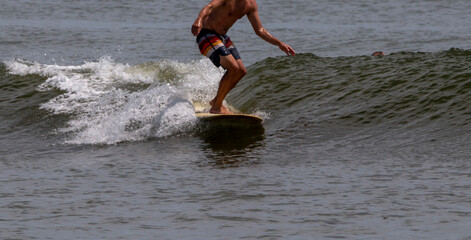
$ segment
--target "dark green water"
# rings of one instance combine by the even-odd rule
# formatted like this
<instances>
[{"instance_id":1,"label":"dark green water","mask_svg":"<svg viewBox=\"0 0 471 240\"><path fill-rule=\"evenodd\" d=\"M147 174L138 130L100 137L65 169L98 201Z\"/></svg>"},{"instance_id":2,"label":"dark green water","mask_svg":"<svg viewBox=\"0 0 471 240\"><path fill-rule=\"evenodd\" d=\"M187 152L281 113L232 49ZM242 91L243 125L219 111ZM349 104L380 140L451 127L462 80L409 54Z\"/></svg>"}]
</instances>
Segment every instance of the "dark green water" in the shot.
<instances>
[{"instance_id":1,"label":"dark green water","mask_svg":"<svg viewBox=\"0 0 471 240\"><path fill-rule=\"evenodd\" d=\"M177 1L168 2L140 1L79 1L5 1L0 10L0 215L0 239L369 239L470 239L469 222L471 217L470 182L471 61L468 1L363 1L358 3L337 1L258 1L262 20L271 33L292 45L299 54L291 59L256 37L245 18L229 32L248 67L248 74L227 98L227 103L243 112L262 116L264 128L239 130L208 129L195 118L192 103L207 102L213 97L223 71L200 57L188 28L205 1ZM371 57L371 53L378 50L386 51L386 57Z\"/></svg>"}]
</instances>

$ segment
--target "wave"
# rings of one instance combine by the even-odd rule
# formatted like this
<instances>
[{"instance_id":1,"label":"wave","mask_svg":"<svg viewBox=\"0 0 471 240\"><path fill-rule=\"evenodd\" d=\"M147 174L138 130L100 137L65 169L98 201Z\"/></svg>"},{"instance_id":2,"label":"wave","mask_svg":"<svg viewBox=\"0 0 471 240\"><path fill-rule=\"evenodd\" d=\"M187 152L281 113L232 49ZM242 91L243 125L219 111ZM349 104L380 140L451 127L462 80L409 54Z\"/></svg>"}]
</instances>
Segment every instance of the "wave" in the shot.
<instances>
[{"instance_id":1,"label":"wave","mask_svg":"<svg viewBox=\"0 0 471 240\"><path fill-rule=\"evenodd\" d=\"M451 49L442 53L400 52L381 57L361 56L327 58L308 54L300 54L294 57L267 58L248 67L248 74L228 96L227 103L246 113L253 113L268 119L265 125L274 131L295 131L302 132L312 128L318 131L343 132L338 129L372 129L383 132L398 128L407 131L434 125L447 129L453 127L461 132L471 119L470 95L471 83L471 50ZM110 144L126 141L136 141L179 134L186 134L194 130L196 121L192 102L208 102L214 96L223 71L215 68L207 59L190 62L164 61L140 64L132 66L115 62L109 58L105 57L97 61L75 66L48 65L22 60L7 61L0 65L2 99L0 103L6 114L21 113L16 121L19 126L40 122L47 125L50 130L66 136L65 143L82 144Z\"/></svg>"},{"instance_id":2,"label":"wave","mask_svg":"<svg viewBox=\"0 0 471 240\"><path fill-rule=\"evenodd\" d=\"M181 63L173 61L165 61L154 63L147 63L134 66L114 62L112 59L105 57L96 62L89 62L76 66L47 65L20 60L16 60L5 62L3 67L8 76L2 78L2 92L6 90L7 85L19 84L33 78L36 82L31 82L27 85L27 89L16 89L15 92L28 92L34 94L48 93L37 102L21 103L46 112L51 116L60 117L67 116L67 120L55 131L68 135L66 143L87 144L111 144L124 141L142 140L154 137L163 137L183 132L195 124L196 120L194 114L193 101L209 102L210 93L215 90L222 72L211 66L208 62L203 60L190 63ZM15 96L9 96L10 102L14 101Z\"/></svg>"},{"instance_id":3,"label":"wave","mask_svg":"<svg viewBox=\"0 0 471 240\"><path fill-rule=\"evenodd\" d=\"M263 110L276 114L275 119L286 114L298 119L307 119L312 122L331 121L344 125L353 126L376 125L382 124L408 126L416 124L426 124L432 122L445 122L450 125L463 126L468 125L471 119L470 93L471 85L471 51L456 49L450 49L449 51L434 53L421 53L401 52L382 57L359 56L351 57L322 58L311 54L302 54L294 58L269 58L252 65L247 78L241 83L232 96L231 101L247 107L256 102Z\"/></svg>"}]
</instances>

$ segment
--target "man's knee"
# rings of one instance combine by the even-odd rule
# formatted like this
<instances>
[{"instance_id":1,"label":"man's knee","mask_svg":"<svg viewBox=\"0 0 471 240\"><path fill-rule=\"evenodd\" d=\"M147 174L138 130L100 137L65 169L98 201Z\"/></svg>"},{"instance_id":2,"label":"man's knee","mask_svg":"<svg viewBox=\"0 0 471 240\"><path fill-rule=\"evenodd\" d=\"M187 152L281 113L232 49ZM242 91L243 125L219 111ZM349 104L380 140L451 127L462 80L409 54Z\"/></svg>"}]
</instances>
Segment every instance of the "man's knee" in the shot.
<instances>
[{"instance_id":1,"label":"man's knee","mask_svg":"<svg viewBox=\"0 0 471 240\"><path fill-rule=\"evenodd\" d=\"M243 76L242 77L246 75L247 73L247 71L245 67L243 66L239 66L239 75Z\"/></svg>"},{"instance_id":2,"label":"man's knee","mask_svg":"<svg viewBox=\"0 0 471 240\"><path fill-rule=\"evenodd\" d=\"M244 77L247 73L247 69L246 71L245 67L241 66L236 66L233 70L240 78Z\"/></svg>"},{"instance_id":3,"label":"man's knee","mask_svg":"<svg viewBox=\"0 0 471 240\"><path fill-rule=\"evenodd\" d=\"M238 75L242 78L243 77L247 74L247 71L245 67L241 61L239 60L238 59L237 64L236 71Z\"/></svg>"},{"instance_id":4,"label":"man's knee","mask_svg":"<svg viewBox=\"0 0 471 240\"><path fill-rule=\"evenodd\" d=\"M245 75L247 71L246 71L245 67L241 66L236 62L232 62L229 64L227 64L227 70L232 72L233 73L238 75L243 76Z\"/></svg>"},{"instance_id":5,"label":"man's knee","mask_svg":"<svg viewBox=\"0 0 471 240\"><path fill-rule=\"evenodd\" d=\"M225 69L226 68L231 74L235 74L238 76L242 77L246 75L247 71L245 67L241 62L236 60L232 57L223 57L221 63Z\"/></svg>"},{"instance_id":6,"label":"man's knee","mask_svg":"<svg viewBox=\"0 0 471 240\"><path fill-rule=\"evenodd\" d=\"M238 66L237 62L233 61L229 61L231 62L226 63L224 67L228 70L234 72L238 72L240 69L239 64Z\"/></svg>"}]
</instances>

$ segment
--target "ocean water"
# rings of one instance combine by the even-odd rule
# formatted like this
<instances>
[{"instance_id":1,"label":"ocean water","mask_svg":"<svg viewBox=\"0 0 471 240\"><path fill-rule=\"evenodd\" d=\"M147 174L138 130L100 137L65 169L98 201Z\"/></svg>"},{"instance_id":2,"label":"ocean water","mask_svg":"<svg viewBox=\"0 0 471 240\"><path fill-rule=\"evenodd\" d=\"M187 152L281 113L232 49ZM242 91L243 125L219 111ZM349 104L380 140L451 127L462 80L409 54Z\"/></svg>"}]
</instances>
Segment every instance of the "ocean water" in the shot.
<instances>
[{"instance_id":1,"label":"ocean water","mask_svg":"<svg viewBox=\"0 0 471 240\"><path fill-rule=\"evenodd\" d=\"M209 2L201 0L149 1L59 1L1 0L0 17L0 239L461 239L471 239L469 224L471 220L471 93L471 2L438 0L356 1L258 0L259 14L266 29L295 49L297 56L287 57L275 47L256 37L247 19L241 19L229 33L248 69L248 74L228 96L226 103L244 112L264 118L263 129L230 131L226 129L209 130L195 118L193 103L207 103L214 95L223 72L200 55L189 29L200 9ZM386 56L372 57L373 51L384 51Z\"/></svg>"}]
</instances>

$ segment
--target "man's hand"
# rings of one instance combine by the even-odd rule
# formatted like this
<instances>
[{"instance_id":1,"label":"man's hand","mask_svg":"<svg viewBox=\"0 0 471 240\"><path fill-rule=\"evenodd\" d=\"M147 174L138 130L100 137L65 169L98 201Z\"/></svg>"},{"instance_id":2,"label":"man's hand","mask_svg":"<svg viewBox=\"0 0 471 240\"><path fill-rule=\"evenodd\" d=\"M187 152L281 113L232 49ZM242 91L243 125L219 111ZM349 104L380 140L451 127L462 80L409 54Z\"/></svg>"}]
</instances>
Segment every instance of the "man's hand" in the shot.
<instances>
[{"instance_id":1,"label":"man's hand","mask_svg":"<svg viewBox=\"0 0 471 240\"><path fill-rule=\"evenodd\" d=\"M193 25L192 24L192 28L191 30L193 35L196 36L198 35L202 28L202 26L201 21L195 21Z\"/></svg>"},{"instance_id":2,"label":"man's hand","mask_svg":"<svg viewBox=\"0 0 471 240\"><path fill-rule=\"evenodd\" d=\"M288 56L292 56L296 55L295 51L288 45L284 43L281 42L279 46L280 49L285 52Z\"/></svg>"}]
</instances>

